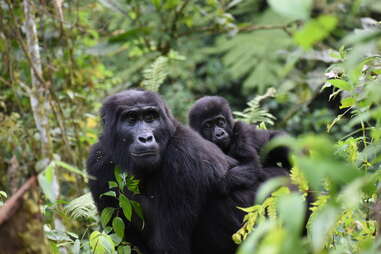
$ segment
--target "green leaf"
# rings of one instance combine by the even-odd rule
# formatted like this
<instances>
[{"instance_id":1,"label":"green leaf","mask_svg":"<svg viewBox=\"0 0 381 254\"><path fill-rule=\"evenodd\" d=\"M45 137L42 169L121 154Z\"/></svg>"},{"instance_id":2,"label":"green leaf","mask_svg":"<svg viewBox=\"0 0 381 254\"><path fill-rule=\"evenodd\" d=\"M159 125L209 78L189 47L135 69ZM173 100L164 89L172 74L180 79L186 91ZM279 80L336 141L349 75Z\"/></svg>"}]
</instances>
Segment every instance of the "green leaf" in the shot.
<instances>
[{"instance_id":1,"label":"green leaf","mask_svg":"<svg viewBox=\"0 0 381 254\"><path fill-rule=\"evenodd\" d=\"M86 179L88 178L88 175L82 171L75 167L68 164L64 162L55 160L54 162L56 165L61 167L73 173L80 175Z\"/></svg>"},{"instance_id":2,"label":"green leaf","mask_svg":"<svg viewBox=\"0 0 381 254\"><path fill-rule=\"evenodd\" d=\"M356 99L352 97L347 97L341 100L340 110L341 109L354 106L356 102Z\"/></svg>"},{"instance_id":3,"label":"green leaf","mask_svg":"<svg viewBox=\"0 0 381 254\"><path fill-rule=\"evenodd\" d=\"M106 226L112 217L113 214L115 210L115 208L107 207L103 209L101 213L101 223L103 227L107 227Z\"/></svg>"},{"instance_id":4,"label":"green leaf","mask_svg":"<svg viewBox=\"0 0 381 254\"><path fill-rule=\"evenodd\" d=\"M115 178L119 186L119 189L123 190L125 187L126 183L126 179L127 175L126 172L122 171L120 167L118 166L116 166L114 172Z\"/></svg>"},{"instance_id":5,"label":"green leaf","mask_svg":"<svg viewBox=\"0 0 381 254\"><path fill-rule=\"evenodd\" d=\"M237 254L246 254L257 253L255 252L257 249L261 238L274 228L276 227L276 223L273 221L265 221L265 222L258 225L258 226L248 237L240 246L237 252Z\"/></svg>"},{"instance_id":6,"label":"green leaf","mask_svg":"<svg viewBox=\"0 0 381 254\"><path fill-rule=\"evenodd\" d=\"M110 238L111 237L113 241L116 246L120 244L122 242L123 238L122 238L115 233L111 233L113 234L110 234Z\"/></svg>"},{"instance_id":7,"label":"green leaf","mask_svg":"<svg viewBox=\"0 0 381 254\"><path fill-rule=\"evenodd\" d=\"M310 48L316 43L326 38L335 27L336 27L338 20L335 16L324 15L312 20L305 24L303 28L294 34L294 40L301 46L306 49Z\"/></svg>"},{"instance_id":8,"label":"green leaf","mask_svg":"<svg viewBox=\"0 0 381 254\"><path fill-rule=\"evenodd\" d=\"M115 246L112 239L109 235L98 232L100 231L95 231L93 232L92 232L89 239L90 245L91 248L94 254L113 254L114 252Z\"/></svg>"},{"instance_id":9,"label":"green leaf","mask_svg":"<svg viewBox=\"0 0 381 254\"><path fill-rule=\"evenodd\" d=\"M285 196L281 196L279 199L278 204L279 217L283 222L290 233L292 233L296 236L298 236L302 230L304 224L305 206L304 198L300 194L292 193Z\"/></svg>"},{"instance_id":10,"label":"green leaf","mask_svg":"<svg viewBox=\"0 0 381 254\"><path fill-rule=\"evenodd\" d=\"M76 219L83 218L90 219L95 221L97 216L97 210L94 203L90 192L85 194L72 200L68 205L66 205L64 209L66 213L68 213L72 218Z\"/></svg>"},{"instance_id":11,"label":"green leaf","mask_svg":"<svg viewBox=\"0 0 381 254\"><path fill-rule=\"evenodd\" d=\"M263 184L260 187L257 193L256 199L256 203L261 203L274 191L280 187L283 186L288 185L286 184L290 182L289 181L287 177L276 177L267 181Z\"/></svg>"},{"instance_id":12,"label":"green leaf","mask_svg":"<svg viewBox=\"0 0 381 254\"><path fill-rule=\"evenodd\" d=\"M115 217L112 222L112 226L115 233L122 239L123 239L125 227L125 225L123 221L120 217Z\"/></svg>"},{"instance_id":13,"label":"green leaf","mask_svg":"<svg viewBox=\"0 0 381 254\"><path fill-rule=\"evenodd\" d=\"M120 194L119 199L119 205L122 209L125 216L129 221L131 221L132 213L132 206L130 201L124 194Z\"/></svg>"},{"instance_id":14,"label":"green leaf","mask_svg":"<svg viewBox=\"0 0 381 254\"><path fill-rule=\"evenodd\" d=\"M312 222L311 229L311 236L312 246L314 250L314 253L319 253L324 247L326 241L334 227L336 223L338 218L339 212L337 208L331 205L326 205L316 216Z\"/></svg>"},{"instance_id":15,"label":"green leaf","mask_svg":"<svg viewBox=\"0 0 381 254\"><path fill-rule=\"evenodd\" d=\"M79 239L75 240L75 241L72 248L72 253L75 254L80 254L80 243L81 243Z\"/></svg>"},{"instance_id":16,"label":"green leaf","mask_svg":"<svg viewBox=\"0 0 381 254\"><path fill-rule=\"evenodd\" d=\"M329 82L329 83L338 88L344 90L348 91L352 90L352 86L346 81L341 79L332 79L327 81Z\"/></svg>"},{"instance_id":17,"label":"green leaf","mask_svg":"<svg viewBox=\"0 0 381 254\"><path fill-rule=\"evenodd\" d=\"M160 86L164 81L166 78L168 74L168 69L167 62L168 64L168 59L167 57L159 56L150 66L143 71L144 75L144 79L141 85L144 89L153 91L157 92Z\"/></svg>"},{"instance_id":18,"label":"green leaf","mask_svg":"<svg viewBox=\"0 0 381 254\"><path fill-rule=\"evenodd\" d=\"M6 199L7 197L7 193L4 191L0 191L0 198L2 199Z\"/></svg>"},{"instance_id":19,"label":"green leaf","mask_svg":"<svg viewBox=\"0 0 381 254\"><path fill-rule=\"evenodd\" d=\"M116 196L116 195L115 191L109 191L107 192L106 192L100 195L100 197L105 196L117 197Z\"/></svg>"},{"instance_id":20,"label":"green leaf","mask_svg":"<svg viewBox=\"0 0 381 254\"><path fill-rule=\"evenodd\" d=\"M155 8L159 9L161 6L161 0L151 0L152 4L156 7Z\"/></svg>"},{"instance_id":21,"label":"green leaf","mask_svg":"<svg viewBox=\"0 0 381 254\"><path fill-rule=\"evenodd\" d=\"M38 181L41 188L44 194L50 202L54 203L56 201L58 194L58 185L55 174L55 163L51 162L45 170L38 174Z\"/></svg>"},{"instance_id":22,"label":"green leaf","mask_svg":"<svg viewBox=\"0 0 381 254\"><path fill-rule=\"evenodd\" d=\"M117 249L118 254L131 254L131 247L129 246L119 246Z\"/></svg>"},{"instance_id":23,"label":"green leaf","mask_svg":"<svg viewBox=\"0 0 381 254\"><path fill-rule=\"evenodd\" d=\"M110 189L119 187L118 186L118 184L114 181L110 181L108 182L109 188Z\"/></svg>"},{"instance_id":24,"label":"green leaf","mask_svg":"<svg viewBox=\"0 0 381 254\"><path fill-rule=\"evenodd\" d=\"M304 20L309 18L313 3L313 1L311 0L268 0L268 2L271 8L276 12L283 16L299 20Z\"/></svg>"}]
</instances>

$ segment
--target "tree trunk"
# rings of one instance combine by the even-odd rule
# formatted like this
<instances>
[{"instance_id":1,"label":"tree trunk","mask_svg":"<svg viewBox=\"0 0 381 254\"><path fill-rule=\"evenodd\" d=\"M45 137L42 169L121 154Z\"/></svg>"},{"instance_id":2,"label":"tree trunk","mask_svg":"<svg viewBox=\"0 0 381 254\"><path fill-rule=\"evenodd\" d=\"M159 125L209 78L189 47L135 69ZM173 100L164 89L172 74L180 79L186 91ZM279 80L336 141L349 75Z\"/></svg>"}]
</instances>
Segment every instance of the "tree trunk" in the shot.
<instances>
[{"instance_id":1,"label":"tree trunk","mask_svg":"<svg viewBox=\"0 0 381 254\"><path fill-rule=\"evenodd\" d=\"M21 188L16 191L0 210L0 253L5 254L41 254L50 253L48 240L45 238L43 230L43 220L40 207L40 192L37 183L37 176L32 176ZM20 35L18 41L22 47L31 69L31 86L27 87L34 119L36 127L39 133L41 142L40 159L44 162L43 164L47 166L51 160L53 153L49 124L49 119L50 107L48 98L49 92L47 84L43 78L36 23L35 20L35 7L32 0L23 0L25 20L25 27L27 44ZM13 13L12 1L6 0ZM13 12L14 24L20 28ZM29 175L35 174L34 170L30 170Z\"/></svg>"}]
</instances>

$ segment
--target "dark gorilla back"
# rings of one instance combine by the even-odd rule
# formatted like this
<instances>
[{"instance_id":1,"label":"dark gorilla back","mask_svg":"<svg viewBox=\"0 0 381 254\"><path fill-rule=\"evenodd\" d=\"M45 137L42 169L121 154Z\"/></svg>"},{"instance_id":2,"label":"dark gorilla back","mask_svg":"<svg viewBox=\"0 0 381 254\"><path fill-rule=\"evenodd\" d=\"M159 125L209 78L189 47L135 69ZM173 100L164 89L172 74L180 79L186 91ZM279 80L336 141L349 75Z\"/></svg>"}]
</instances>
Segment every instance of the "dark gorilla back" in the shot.
<instances>
[{"instance_id":1,"label":"dark gorilla back","mask_svg":"<svg viewBox=\"0 0 381 254\"><path fill-rule=\"evenodd\" d=\"M113 198L99 195L108 191L108 181L114 180L114 169L117 165L139 178L141 194L129 197L140 202L142 206L145 222L144 228L136 215L131 222L124 218L126 226L126 239L136 246L144 253L176 253L191 254L215 253L232 254L236 247L232 241L231 236L241 225L243 213L235 207L252 205L255 189L239 190L221 194L220 189L230 189L224 185L236 184L235 179L226 179L229 169L237 164L235 160L223 154L218 147L202 138L195 132L177 122L172 116L162 100L156 93L138 90L128 90L108 97L103 105L101 112L104 124L99 143L95 144L90 153L87 166L89 174L96 177L89 182L92 194L99 211L106 207L120 208Z\"/></svg>"}]
</instances>

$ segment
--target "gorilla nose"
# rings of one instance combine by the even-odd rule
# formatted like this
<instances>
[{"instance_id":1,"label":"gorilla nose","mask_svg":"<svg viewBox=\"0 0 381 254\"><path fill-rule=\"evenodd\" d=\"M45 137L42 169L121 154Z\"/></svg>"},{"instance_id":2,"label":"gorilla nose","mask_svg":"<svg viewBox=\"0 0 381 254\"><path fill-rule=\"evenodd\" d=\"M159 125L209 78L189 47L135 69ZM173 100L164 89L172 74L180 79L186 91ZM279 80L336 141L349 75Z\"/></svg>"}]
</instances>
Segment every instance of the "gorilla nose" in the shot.
<instances>
[{"instance_id":1,"label":"gorilla nose","mask_svg":"<svg viewBox=\"0 0 381 254\"><path fill-rule=\"evenodd\" d=\"M143 144L149 144L153 142L155 141L153 140L155 140L153 135L151 134L144 134L139 136L138 137L138 141Z\"/></svg>"},{"instance_id":2,"label":"gorilla nose","mask_svg":"<svg viewBox=\"0 0 381 254\"><path fill-rule=\"evenodd\" d=\"M224 137L225 136L225 132L221 130L216 132L216 137L219 139Z\"/></svg>"}]
</instances>

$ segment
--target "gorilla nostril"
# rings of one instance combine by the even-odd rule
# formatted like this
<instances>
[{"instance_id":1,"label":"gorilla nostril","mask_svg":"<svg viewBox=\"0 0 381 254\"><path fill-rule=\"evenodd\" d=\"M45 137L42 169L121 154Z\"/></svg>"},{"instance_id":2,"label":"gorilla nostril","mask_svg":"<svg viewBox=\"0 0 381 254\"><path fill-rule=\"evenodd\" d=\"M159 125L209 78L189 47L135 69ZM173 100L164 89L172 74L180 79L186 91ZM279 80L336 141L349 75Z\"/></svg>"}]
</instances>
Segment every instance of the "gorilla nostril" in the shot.
<instances>
[{"instance_id":1,"label":"gorilla nostril","mask_svg":"<svg viewBox=\"0 0 381 254\"><path fill-rule=\"evenodd\" d=\"M148 135L144 136L139 136L138 139L141 143L149 143L153 141L153 136L151 135Z\"/></svg>"},{"instance_id":2,"label":"gorilla nostril","mask_svg":"<svg viewBox=\"0 0 381 254\"><path fill-rule=\"evenodd\" d=\"M217 138L218 137L222 137L224 134L225 133L221 131L221 132L216 133Z\"/></svg>"}]
</instances>

